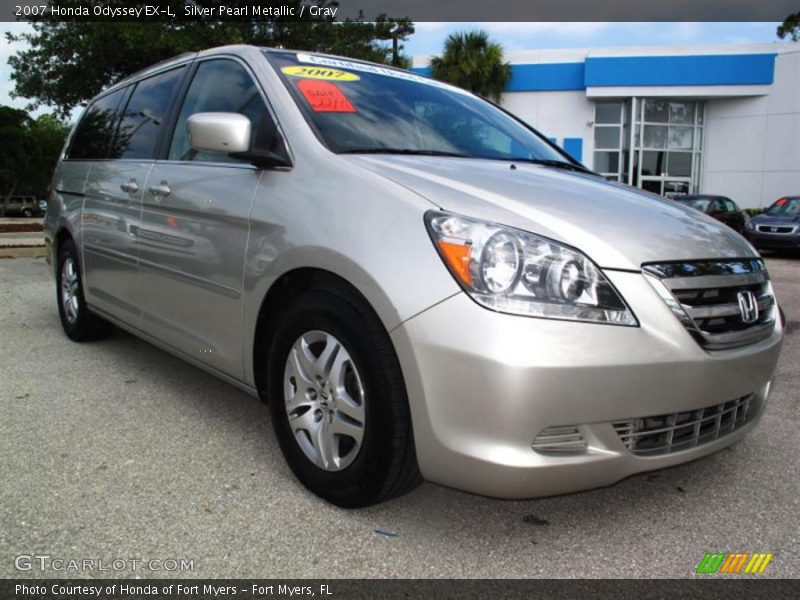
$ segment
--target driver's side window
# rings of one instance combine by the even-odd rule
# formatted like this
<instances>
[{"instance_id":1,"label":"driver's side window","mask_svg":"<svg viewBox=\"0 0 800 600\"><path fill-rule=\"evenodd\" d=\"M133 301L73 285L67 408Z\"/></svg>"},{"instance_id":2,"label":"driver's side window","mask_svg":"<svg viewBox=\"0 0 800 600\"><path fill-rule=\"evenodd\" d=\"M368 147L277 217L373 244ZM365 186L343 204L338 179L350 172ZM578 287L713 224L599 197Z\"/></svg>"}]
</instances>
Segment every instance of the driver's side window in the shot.
<instances>
[{"instance_id":1,"label":"driver's side window","mask_svg":"<svg viewBox=\"0 0 800 600\"><path fill-rule=\"evenodd\" d=\"M247 70L235 61L227 59L214 59L201 62L198 67L185 98L177 121L169 151L169 160L186 161L240 162L224 153L192 150L190 142L187 121L191 115L203 112L229 112L242 114L251 121L251 139L253 148L259 147L260 136L269 135L272 130L270 116L256 85Z\"/></svg>"}]
</instances>

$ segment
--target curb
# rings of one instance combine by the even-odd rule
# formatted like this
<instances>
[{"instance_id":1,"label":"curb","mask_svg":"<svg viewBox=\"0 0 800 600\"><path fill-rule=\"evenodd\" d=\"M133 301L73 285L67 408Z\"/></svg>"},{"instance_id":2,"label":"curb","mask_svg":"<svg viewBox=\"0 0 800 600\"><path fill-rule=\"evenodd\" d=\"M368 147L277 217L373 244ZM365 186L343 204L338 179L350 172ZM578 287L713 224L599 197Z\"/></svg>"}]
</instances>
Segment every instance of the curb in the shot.
<instances>
[{"instance_id":1,"label":"curb","mask_svg":"<svg viewBox=\"0 0 800 600\"><path fill-rule=\"evenodd\" d=\"M27 258L45 258L47 255L47 248L43 245L41 246L4 246L6 247L0 246L0 259Z\"/></svg>"}]
</instances>

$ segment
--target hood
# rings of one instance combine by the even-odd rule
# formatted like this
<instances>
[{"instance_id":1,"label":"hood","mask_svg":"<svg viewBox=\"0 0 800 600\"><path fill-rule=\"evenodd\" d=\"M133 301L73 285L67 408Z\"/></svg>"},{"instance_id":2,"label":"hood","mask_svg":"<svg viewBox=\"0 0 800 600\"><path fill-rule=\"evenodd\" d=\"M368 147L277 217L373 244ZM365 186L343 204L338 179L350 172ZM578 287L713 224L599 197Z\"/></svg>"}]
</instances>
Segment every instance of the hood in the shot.
<instances>
[{"instance_id":1,"label":"hood","mask_svg":"<svg viewBox=\"0 0 800 600\"><path fill-rule=\"evenodd\" d=\"M565 171L528 163L515 163L515 170L508 161L419 156L353 155L346 158L419 194L441 209L514 227L550 238L581 250L601 267L638 271L643 263L659 261L759 256L747 241L725 225L697 211L662 197L587 174Z\"/></svg>"},{"instance_id":2,"label":"hood","mask_svg":"<svg viewBox=\"0 0 800 600\"><path fill-rule=\"evenodd\" d=\"M800 224L800 215L792 214L765 214L760 214L752 218L751 221L755 224L767 225L771 224L787 226L788 225Z\"/></svg>"}]
</instances>

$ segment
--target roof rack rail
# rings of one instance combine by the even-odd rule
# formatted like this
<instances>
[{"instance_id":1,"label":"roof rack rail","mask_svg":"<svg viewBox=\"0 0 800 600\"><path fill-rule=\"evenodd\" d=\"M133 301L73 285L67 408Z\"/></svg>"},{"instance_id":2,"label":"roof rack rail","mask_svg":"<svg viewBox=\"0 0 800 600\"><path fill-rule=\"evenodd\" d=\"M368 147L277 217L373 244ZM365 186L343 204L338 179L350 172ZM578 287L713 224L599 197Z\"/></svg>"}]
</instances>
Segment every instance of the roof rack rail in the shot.
<instances>
[{"instance_id":1,"label":"roof rack rail","mask_svg":"<svg viewBox=\"0 0 800 600\"><path fill-rule=\"evenodd\" d=\"M188 51L177 55L173 56L139 70L125 77L114 85L118 85L136 77L141 74L148 71L153 70L162 65L185 58L196 56L199 53L195 51Z\"/></svg>"}]
</instances>

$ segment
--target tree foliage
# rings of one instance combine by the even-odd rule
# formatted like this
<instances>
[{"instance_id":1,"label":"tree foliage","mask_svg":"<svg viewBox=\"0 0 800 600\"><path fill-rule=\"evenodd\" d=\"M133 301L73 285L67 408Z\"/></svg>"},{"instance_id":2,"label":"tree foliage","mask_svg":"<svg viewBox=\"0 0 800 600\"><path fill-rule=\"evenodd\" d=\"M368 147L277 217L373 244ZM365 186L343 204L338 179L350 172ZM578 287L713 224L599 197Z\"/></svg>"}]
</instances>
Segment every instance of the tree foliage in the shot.
<instances>
[{"instance_id":1,"label":"tree foliage","mask_svg":"<svg viewBox=\"0 0 800 600\"><path fill-rule=\"evenodd\" d=\"M40 198L44 197L57 160L69 130L68 125L52 114L45 114L33 119L24 111L0 105L0 139L4 140L0 147L0 198L12 195L34 195Z\"/></svg>"},{"instance_id":2,"label":"tree foliage","mask_svg":"<svg viewBox=\"0 0 800 600\"><path fill-rule=\"evenodd\" d=\"M362 14L359 19L334 22L330 17L318 17L300 22L279 17L251 19L247 21L196 21L100 22L40 20L32 24L33 32L14 35L6 33L10 41L25 41L30 47L9 58L14 86L12 96L30 100L29 110L43 105L54 107L60 116L68 115L74 107L90 99L104 88L143 68L179 54L229 44L247 44L324 52L384 63L391 62L392 48L390 42L395 26L411 24L407 19L393 19L381 14L373 21L365 21ZM174 15L183 15L184 0L174 0L159 3L172 6ZM207 7L230 3L205 0L196 0L195 5ZM283 0L281 4L299 5L301 0ZM127 2L125 6L140 6L148 2ZM70 5L69 0L53 0L54 4ZM335 6L335 2L326 0L317 5Z\"/></svg>"},{"instance_id":3,"label":"tree foliage","mask_svg":"<svg viewBox=\"0 0 800 600\"><path fill-rule=\"evenodd\" d=\"M486 98L498 101L511 76L511 65L504 61L503 49L500 44L490 41L488 34L484 31L460 32L450 35L445 42L443 54L431 60L432 74L434 78L456 85Z\"/></svg>"},{"instance_id":4,"label":"tree foliage","mask_svg":"<svg viewBox=\"0 0 800 600\"><path fill-rule=\"evenodd\" d=\"M777 28L777 36L781 39L788 37L793 41L800 41L800 11L787 16L783 23Z\"/></svg>"}]
</instances>

